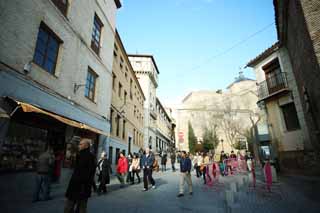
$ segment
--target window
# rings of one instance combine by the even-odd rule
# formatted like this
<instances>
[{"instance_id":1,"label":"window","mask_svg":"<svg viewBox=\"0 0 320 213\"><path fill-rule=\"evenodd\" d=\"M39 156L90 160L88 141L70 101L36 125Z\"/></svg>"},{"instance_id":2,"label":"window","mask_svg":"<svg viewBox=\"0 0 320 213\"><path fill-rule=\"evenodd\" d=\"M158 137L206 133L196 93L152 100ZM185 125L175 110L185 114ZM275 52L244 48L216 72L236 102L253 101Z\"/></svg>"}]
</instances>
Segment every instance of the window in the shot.
<instances>
[{"instance_id":1,"label":"window","mask_svg":"<svg viewBox=\"0 0 320 213\"><path fill-rule=\"evenodd\" d=\"M85 89L85 97L89 98L90 100L94 101L95 97L96 81L98 76L97 75L89 66L88 70L86 82Z\"/></svg>"},{"instance_id":2,"label":"window","mask_svg":"<svg viewBox=\"0 0 320 213\"><path fill-rule=\"evenodd\" d=\"M127 93L128 92L124 91L124 104L126 104L127 98Z\"/></svg>"},{"instance_id":3,"label":"window","mask_svg":"<svg viewBox=\"0 0 320 213\"><path fill-rule=\"evenodd\" d=\"M133 143L136 144L136 130L134 128L133 133Z\"/></svg>"},{"instance_id":4,"label":"window","mask_svg":"<svg viewBox=\"0 0 320 213\"><path fill-rule=\"evenodd\" d=\"M279 61L277 58L275 59L266 65L265 65L261 68L264 70L267 84L268 90L270 94L271 94L277 91L286 87L286 80L285 75L281 70L279 62Z\"/></svg>"},{"instance_id":5,"label":"window","mask_svg":"<svg viewBox=\"0 0 320 213\"><path fill-rule=\"evenodd\" d=\"M110 131L112 134L113 130L113 113L114 113L113 109L111 109L110 114Z\"/></svg>"},{"instance_id":6,"label":"window","mask_svg":"<svg viewBox=\"0 0 320 213\"><path fill-rule=\"evenodd\" d=\"M109 146L109 160L111 163L112 165L113 161L113 147L111 146Z\"/></svg>"},{"instance_id":7,"label":"window","mask_svg":"<svg viewBox=\"0 0 320 213\"><path fill-rule=\"evenodd\" d=\"M300 129L300 126L299 121L297 115L296 109L294 103L291 103L281 106L282 111L287 131L292 131Z\"/></svg>"},{"instance_id":8,"label":"window","mask_svg":"<svg viewBox=\"0 0 320 213\"><path fill-rule=\"evenodd\" d=\"M118 160L120 156L120 149L118 148L116 148L116 163L115 161L116 165L118 162Z\"/></svg>"},{"instance_id":9,"label":"window","mask_svg":"<svg viewBox=\"0 0 320 213\"><path fill-rule=\"evenodd\" d=\"M132 101L133 96L132 98L132 87L133 81L134 80L130 79L130 98Z\"/></svg>"},{"instance_id":10,"label":"window","mask_svg":"<svg viewBox=\"0 0 320 213\"><path fill-rule=\"evenodd\" d=\"M65 17L67 15L67 11L69 2L68 0L51 0L61 12Z\"/></svg>"},{"instance_id":11,"label":"window","mask_svg":"<svg viewBox=\"0 0 320 213\"><path fill-rule=\"evenodd\" d=\"M117 115L116 120L116 136L119 136L120 126L120 117L121 116Z\"/></svg>"},{"instance_id":12,"label":"window","mask_svg":"<svg viewBox=\"0 0 320 213\"><path fill-rule=\"evenodd\" d=\"M112 75L113 78L112 81L112 86L113 90L115 90L116 76L113 72Z\"/></svg>"},{"instance_id":13,"label":"window","mask_svg":"<svg viewBox=\"0 0 320 213\"><path fill-rule=\"evenodd\" d=\"M121 97L122 91L122 85L119 81L118 90L118 96Z\"/></svg>"},{"instance_id":14,"label":"window","mask_svg":"<svg viewBox=\"0 0 320 213\"><path fill-rule=\"evenodd\" d=\"M122 138L125 139L125 130L126 122L123 118L123 125Z\"/></svg>"},{"instance_id":15,"label":"window","mask_svg":"<svg viewBox=\"0 0 320 213\"><path fill-rule=\"evenodd\" d=\"M56 34L54 34L52 30L42 22L40 26L37 39L35 52L34 57L34 62L50 73L54 74L57 61L58 52L59 50L59 45L63 42L58 37Z\"/></svg>"},{"instance_id":16,"label":"window","mask_svg":"<svg viewBox=\"0 0 320 213\"><path fill-rule=\"evenodd\" d=\"M94 51L95 52L99 55L100 47L101 32L103 25L101 21L97 15L95 13L94 20L93 29L92 34L91 47Z\"/></svg>"}]
</instances>

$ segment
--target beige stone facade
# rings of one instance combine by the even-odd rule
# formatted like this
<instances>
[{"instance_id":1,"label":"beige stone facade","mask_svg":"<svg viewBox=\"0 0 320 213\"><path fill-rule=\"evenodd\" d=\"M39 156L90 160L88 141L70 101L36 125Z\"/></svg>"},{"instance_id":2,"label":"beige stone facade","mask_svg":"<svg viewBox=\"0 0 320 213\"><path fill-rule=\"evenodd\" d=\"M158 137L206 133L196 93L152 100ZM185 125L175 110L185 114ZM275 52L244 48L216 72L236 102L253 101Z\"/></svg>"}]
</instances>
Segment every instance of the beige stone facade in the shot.
<instances>
[{"instance_id":1,"label":"beige stone facade","mask_svg":"<svg viewBox=\"0 0 320 213\"><path fill-rule=\"evenodd\" d=\"M156 145L156 151L158 152L172 150L170 149L175 147L174 146L172 138L172 128L173 128L172 124L172 120L171 118L162 104L158 98L157 97L156 104L157 116L157 120L156 124L157 126Z\"/></svg>"},{"instance_id":2,"label":"beige stone facade","mask_svg":"<svg viewBox=\"0 0 320 213\"><path fill-rule=\"evenodd\" d=\"M0 24L0 108L4 109L11 114L10 119L6 120L0 119L1 127L3 122L7 128L1 128L0 139L0 149L14 142L19 147L25 151L24 156L31 156L35 159L45 146L52 146L55 152L61 152L65 154L66 165L70 165L80 138L86 137L91 139L92 149L95 153L102 151L110 131L109 110L111 105L113 49L114 45L116 12L121 5L119 0L68 0L64 1L56 0L14 0L10 1L0 0L1 13ZM32 148L25 148L32 144L38 144L37 151L28 154ZM12 107L17 108L13 113ZM0 150L0 156L4 153ZM16 150L10 150L12 154ZM19 131L23 129L28 131Z\"/></svg>"},{"instance_id":3,"label":"beige stone facade","mask_svg":"<svg viewBox=\"0 0 320 213\"><path fill-rule=\"evenodd\" d=\"M117 156L116 150L124 150L128 153L138 152L140 148L143 148L143 144L144 136L143 132L144 122L144 104L145 98L144 94L129 60L119 34L116 32L114 48L113 72L112 91L111 116L111 134L109 146L109 156Z\"/></svg>"},{"instance_id":4,"label":"beige stone facade","mask_svg":"<svg viewBox=\"0 0 320 213\"><path fill-rule=\"evenodd\" d=\"M248 64L253 68L258 80L259 100L258 104L266 111L268 124L271 135L271 145L275 153L275 157L279 159L282 169L290 168L291 169L297 169L302 162L300 161L302 154L305 149L310 149L311 146L300 98L299 97L296 81L294 77L291 64L288 53L285 47L279 48L278 44L274 45Z\"/></svg>"},{"instance_id":5,"label":"beige stone facade","mask_svg":"<svg viewBox=\"0 0 320 213\"><path fill-rule=\"evenodd\" d=\"M240 140L244 140L243 135L237 134L232 140L227 136L226 129L223 125L223 121L227 119L231 120L240 127L237 130L242 131L251 127L252 126L250 118L256 119L256 114L258 110L256 103L258 99L255 80L248 79L241 75L236 80L236 81L229 86L226 91L219 90L215 91L195 91L190 93L174 111L177 126L176 129L176 148L180 150L189 150L188 131L188 122L190 122L199 141L200 144L201 142L205 127L212 128L216 125L216 133L220 142L216 148L216 152L224 151L229 153L234 149L231 145Z\"/></svg>"},{"instance_id":6,"label":"beige stone facade","mask_svg":"<svg viewBox=\"0 0 320 213\"><path fill-rule=\"evenodd\" d=\"M144 94L146 99L144 105L144 147L150 147L151 149L155 149L156 145L157 116L156 107L156 90L158 86L158 77L159 71L154 58L152 55L140 55L134 54L136 55L129 55L130 64L131 63Z\"/></svg>"},{"instance_id":7,"label":"beige stone facade","mask_svg":"<svg viewBox=\"0 0 320 213\"><path fill-rule=\"evenodd\" d=\"M69 3L66 15L63 15L54 3L50 0L39 0L18 1L15 0L11 1L1 1L2 18L0 22L1 26L1 40L5 41L0 44L1 53L0 58L4 61L23 73L24 64L31 63L31 71L26 75L36 82L55 92L92 112L108 118L110 114L105 109L111 102L111 92L109 88L111 84L112 74L112 53L115 30L115 19L116 5L113 0L103 1L88 1L84 0L74 1L68 1ZM35 63L33 59L40 23L47 25L62 41L60 45L55 69L53 74L51 74ZM89 66L98 75L94 101L89 100L83 94L86 87L82 86L74 93L74 84L81 85L85 83ZM100 51L98 55L94 52L90 46L92 35L92 31L95 14L99 17L103 24L101 36Z\"/></svg>"}]
</instances>

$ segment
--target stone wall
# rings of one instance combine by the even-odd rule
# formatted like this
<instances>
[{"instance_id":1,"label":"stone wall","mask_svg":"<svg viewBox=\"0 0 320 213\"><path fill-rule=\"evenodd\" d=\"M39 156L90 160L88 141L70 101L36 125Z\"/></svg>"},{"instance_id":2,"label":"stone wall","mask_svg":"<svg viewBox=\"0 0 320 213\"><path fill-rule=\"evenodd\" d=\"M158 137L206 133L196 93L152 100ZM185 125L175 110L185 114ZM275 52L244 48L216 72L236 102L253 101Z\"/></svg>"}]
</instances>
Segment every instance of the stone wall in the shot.
<instances>
[{"instance_id":1,"label":"stone wall","mask_svg":"<svg viewBox=\"0 0 320 213\"><path fill-rule=\"evenodd\" d=\"M287 47L291 60L294 75L297 80L297 85L300 97L302 101L303 110L305 114L306 122L308 127L313 149L320 149L320 134L319 130L320 120L320 72L319 61L315 54L319 52L319 24L320 26L319 11L317 14L316 10L319 10L319 1L314 0L312 1L301 1L304 8L302 8L299 0L293 0L288 2L288 6L287 29L285 46ZM303 86L307 89L309 96L310 104L311 108L308 109L307 103L304 100Z\"/></svg>"}]
</instances>

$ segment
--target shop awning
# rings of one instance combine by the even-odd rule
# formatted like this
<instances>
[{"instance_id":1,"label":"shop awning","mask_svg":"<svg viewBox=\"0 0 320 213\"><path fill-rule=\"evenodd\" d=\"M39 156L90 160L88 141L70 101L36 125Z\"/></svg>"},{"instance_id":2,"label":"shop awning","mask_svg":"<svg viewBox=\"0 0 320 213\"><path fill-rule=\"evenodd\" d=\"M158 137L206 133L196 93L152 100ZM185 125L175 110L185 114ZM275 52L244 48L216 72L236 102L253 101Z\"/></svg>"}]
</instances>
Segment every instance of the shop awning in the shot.
<instances>
[{"instance_id":1,"label":"shop awning","mask_svg":"<svg viewBox=\"0 0 320 213\"><path fill-rule=\"evenodd\" d=\"M98 129L74 120L70 119L64 117L48 111L46 111L30 104L18 101L13 99L18 105L22 108L23 112L31 112L44 114L53 118L68 125L78 128L88 130L102 135L109 136L109 134Z\"/></svg>"},{"instance_id":2,"label":"shop awning","mask_svg":"<svg viewBox=\"0 0 320 213\"><path fill-rule=\"evenodd\" d=\"M0 118L10 118L10 117L6 111L0 107Z\"/></svg>"}]
</instances>

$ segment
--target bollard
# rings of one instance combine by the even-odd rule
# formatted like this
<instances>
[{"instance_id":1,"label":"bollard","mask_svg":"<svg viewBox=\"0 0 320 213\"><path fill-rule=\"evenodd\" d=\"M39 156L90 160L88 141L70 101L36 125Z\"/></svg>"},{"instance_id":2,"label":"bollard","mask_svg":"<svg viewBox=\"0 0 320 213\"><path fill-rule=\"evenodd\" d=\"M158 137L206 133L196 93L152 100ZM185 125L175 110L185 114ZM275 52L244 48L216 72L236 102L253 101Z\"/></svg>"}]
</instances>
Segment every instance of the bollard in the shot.
<instances>
[{"instance_id":1,"label":"bollard","mask_svg":"<svg viewBox=\"0 0 320 213\"><path fill-rule=\"evenodd\" d=\"M234 196L234 192L230 190L226 190L225 193L226 197L226 201L228 205L234 204L235 200Z\"/></svg>"}]
</instances>

